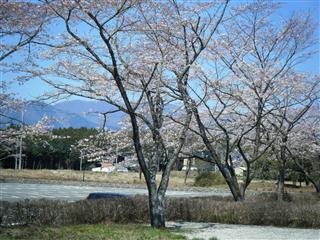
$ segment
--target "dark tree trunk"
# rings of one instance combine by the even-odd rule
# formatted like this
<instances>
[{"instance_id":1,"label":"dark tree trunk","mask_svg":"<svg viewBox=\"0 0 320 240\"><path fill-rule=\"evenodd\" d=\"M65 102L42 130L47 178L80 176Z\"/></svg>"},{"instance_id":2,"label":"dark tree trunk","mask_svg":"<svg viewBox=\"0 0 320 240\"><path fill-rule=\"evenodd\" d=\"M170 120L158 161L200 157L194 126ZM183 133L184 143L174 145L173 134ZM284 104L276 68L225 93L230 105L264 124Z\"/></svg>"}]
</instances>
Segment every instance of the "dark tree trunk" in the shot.
<instances>
[{"instance_id":1,"label":"dark tree trunk","mask_svg":"<svg viewBox=\"0 0 320 240\"><path fill-rule=\"evenodd\" d=\"M233 197L235 201L243 201L244 199L244 197L245 189L240 189L239 185L235 177L230 176L226 176L225 178Z\"/></svg>"},{"instance_id":2,"label":"dark tree trunk","mask_svg":"<svg viewBox=\"0 0 320 240\"><path fill-rule=\"evenodd\" d=\"M284 175L282 170L279 170L279 174L277 188L277 198L279 201L283 201L284 199L285 190L284 187Z\"/></svg>"},{"instance_id":3,"label":"dark tree trunk","mask_svg":"<svg viewBox=\"0 0 320 240\"><path fill-rule=\"evenodd\" d=\"M283 201L284 200L285 190L284 184L285 182L285 177L286 159L286 149L287 137L285 136L283 136L280 150L280 161L278 177L277 193L277 197L279 201Z\"/></svg>"},{"instance_id":4,"label":"dark tree trunk","mask_svg":"<svg viewBox=\"0 0 320 240\"><path fill-rule=\"evenodd\" d=\"M312 184L315 188L317 193L320 193L320 181L315 181L315 180L310 178L310 177L307 176L308 181L312 183Z\"/></svg>"},{"instance_id":5,"label":"dark tree trunk","mask_svg":"<svg viewBox=\"0 0 320 240\"><path fill-rule=\"evenodd\" d=\"M206 131L205 127L202 122L199 114L197 108L193 108L193 112L195 117L200 131L201 137L208 150L213 157L214 161L217 165L227 184L232 194L235 201L243 201L244 197L241 193L237 179L233 168L229 166L228 168L225 168L220 159L220 158L216 152L209 139L206 133Z\"/></svg>"},{"instance_id":6,"label":"dark tree trunk","mask_svg":"<svg viewBox=\"0 0 320 240\"><path fill-rule=\"evenodd\" d=\"M165 228L165 214L164 197L160 196L155 189L149 193L149 209L151 226L157 228Z\"/></svg>"},{"instance_id":7,"label":"dark tree trunk","mask_svg":"<svg viewBox=\"0 0 320 240\"><path fill-rule=\"evenodd\" d=\"M240 186L240 191L241 197L242 199L238 201L242 201L245 200L245 196L246 190L248 186L250 183L249 184L247 183L241 183Z\"/></svg>"}]
</instances>

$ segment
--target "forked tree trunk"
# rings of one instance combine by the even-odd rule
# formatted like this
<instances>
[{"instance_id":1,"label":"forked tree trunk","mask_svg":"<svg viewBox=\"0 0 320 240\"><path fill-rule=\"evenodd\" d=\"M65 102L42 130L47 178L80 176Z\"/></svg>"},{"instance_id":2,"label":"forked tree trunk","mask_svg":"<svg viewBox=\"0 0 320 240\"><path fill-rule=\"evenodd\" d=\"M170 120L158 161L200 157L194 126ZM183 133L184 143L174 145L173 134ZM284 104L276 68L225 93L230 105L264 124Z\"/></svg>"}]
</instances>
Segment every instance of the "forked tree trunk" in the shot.
<instances>
[{"instance_id":1,"label":"forked tree trunk","mask_svg":"<svg viewBox=\"0 0 320 240\"><path fill-rule=\"evenodd\" d=\"M240 186L240 191L241 197L242 199L238 201L242 201L245 200L245 195L247 187L245 184L246 183L241 183Z\"/></svg>"},{"instance_id":2,"label":"forked tree trunk","mask_svg":"<svg viewBox=\"0 0 320 240\"><path fill-rule=\"evenodd\" d=\"M155 228L165 228L165 214L164 197L161 196L155 192L154 192L149 195L149 209L151 226Z\"/></svg>"},{"instance_id":3,"label":"forked tree trunk","mask_svg":"<svg viewBox=\"0 0 320 240\"><path fill-rule=\"evenodd\" d=\"M220 162L216 161L216 163L227 184L235 201L242 201L244 200L244 196L245 188L242 192L241 190L235 174L234 172L231 168L230 170L224 168L222 164ZM214 153L213 151L212 154ZM232 170L233 172L231 172Z\"/></svg>"},{"instance_id":4,"label":"forked tree trunk","mask_svg":"<svg viewBox=\"0 0 320 240\"><path fill-rule=\"evenodd\" d=\"M236 177L226 176L225 177L226 181L229 188L235 201L241 201L245 200L244 195L244 191L241 191L241 190L237 181L235 178Z\"/></svg>"},{"instance_id":5,"label":"forked tree trunk","mask_svg":"<svg viewBox=\"0 0 320 240\"><path fill-rule=\"evenodd\" d=\"M221 162L219 157L211 143L206 133L206 131L205 127L202 122L198 111L197 108L193 108L193 112L197 122L200 132L201 137L208 150L213 157L214 161L217 165L227 184L232 194L235 201L243 201L244 197L241 193L238 181L237 180L234 170L230 168L226 169L224 165Z\"/></svg>"}]
</instances>

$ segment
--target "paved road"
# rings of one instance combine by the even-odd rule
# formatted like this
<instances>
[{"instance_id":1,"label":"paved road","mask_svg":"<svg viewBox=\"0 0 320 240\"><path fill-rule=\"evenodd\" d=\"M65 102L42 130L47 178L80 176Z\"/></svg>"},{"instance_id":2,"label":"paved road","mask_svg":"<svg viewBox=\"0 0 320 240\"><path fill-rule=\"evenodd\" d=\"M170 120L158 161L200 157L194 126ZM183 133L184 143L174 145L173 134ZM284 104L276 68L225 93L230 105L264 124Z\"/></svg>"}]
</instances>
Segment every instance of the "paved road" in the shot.
<instances>
[{"instance_id":1,"label":"paved road","mask_svg":"<svg viewBox=\"0 0 320 240\"><path fill-rule=\"evenodd\" d=\"M41 184L19 183L0 183L0 200L7 201L19 201L25 199L36 199L43 198L55 200L77 201L86 198L91 192L103 192L118 193L128 195L132 195L141 194L146 195L147 193L146 189L130 188L100 187L86 186L55 185L53 184ZM184 191L168 191L166 196L180 197L187 196L191 197L204 196L220 195L221 196L229 195L228 191L220 190L215 191L206 192Z\"/></svg>"},{"instance_id":2,"label":"paved road","mask_svg":"<svg viewBox=\"0 0 320 240\"><path fill-rule=\"evenodd\" d=\"M182 223L172 222L167 222L167 226L176 228L185 229L189 230L185 233L181 233L189 239L197 238L204 239L210 239L214 237L220 240L286 240L320 240L320 230L318 229L285 228L285 227L262 226L248 225L215 224L205 223L186 222Z\"/></svg>"}]
</instances>

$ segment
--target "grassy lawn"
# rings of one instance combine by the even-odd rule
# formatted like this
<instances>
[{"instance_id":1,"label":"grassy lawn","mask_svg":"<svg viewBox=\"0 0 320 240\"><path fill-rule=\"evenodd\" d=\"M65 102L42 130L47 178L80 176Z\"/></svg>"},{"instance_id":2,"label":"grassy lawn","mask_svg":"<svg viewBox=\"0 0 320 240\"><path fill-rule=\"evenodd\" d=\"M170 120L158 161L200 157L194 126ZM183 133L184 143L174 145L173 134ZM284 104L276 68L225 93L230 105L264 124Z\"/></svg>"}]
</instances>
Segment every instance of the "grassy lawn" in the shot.
<instances>
[{"instance_id":1,"label":"grassy lawn","mask_svg":"<svg viewBox=\"0 0 320 240\"><path fill-rule=\"evenodd\" d=\"M13 169L0 169L0 179L9 178L53 180L60 181L82 181L83 177L83 172L72 170L31 170L27 169L18 171ZM89 171L85 171L85 182L98 182L110 184L132 184L145 186L144 178L140 179L139 177L139 173L135 172L119 173L102 173ZM170 177L169 188L174 188L193 187L197 173L196 171L191 171L187 179L187 184L184 183L185 171L172 171ZM259 191L275 191L276 189L275 181L254 180L249 186L248 190ZM300 188L285 188L289 192L313 192L315 191L312 185L304 186ZM215 185L214 188L229 189L225 183L221 185ZM161 172L159 175L157 179L160 179Z\"/></svg>"},{"instance_id":2,"label":"grassy lawn","mask_svg":"<svg viewBox=\"0 0 320 240\"><path fill-rule=\"evenodd\" d=\"M272 192L276 191L276 182L274 181L259 180L256 180L252 181L248 188L248 190L256 191L265 192L265 191ZM302 192L315 192L315 189L311 183L309 186L302 185L304 186L301 187L293 188L289 188L287 187L284 189L288 192L292 193L297 192L297 193ZM290 181L286 182L286 183L290 184L294 184Z\"/></svg>"},{"instance_id":3,"label":"grassy lawn","mask_svg":"<svg viewBox=\"0 0 320 240\"><path fill-rule=\"evenodd\" d=\"M13 178L36 179L52 180L73 181L82 181L83 177L83 172L72 170L26 170L28 169L18 171L13 169L0 169L0 178ZM89 171L85 171L85 182L97 182L115 184L140 184L145 186L145 182L143 178L140 181L139 173L135 172L121 173L102 173ZM197 173L190 173L186 185L184 182L184 172L173 171L170 178L170 187L178 187L193 186L194 180ZM159 180L161 174L159 172Z\"/></svg>"},{"instance_id":4,"label":"grassy lawn","mask_svg":"<svg viewBox=\"0 0 320 240\"><path fill-rule=\"evenodd\" d=\"M64 239L69 240L73 239L80 240L101 240L105 239L112 240L120 239L131 240L142 240L179 239L186 239L185 237L173 232L174 231L153 229L149 227L141 225L120 225L112 224L108 225L100 224L94 225L76 225L60 227L37 227L39 226L25 227L0 228L0 239L6 240L25 239L31 240Z\"/></svg>"}]
</instances>

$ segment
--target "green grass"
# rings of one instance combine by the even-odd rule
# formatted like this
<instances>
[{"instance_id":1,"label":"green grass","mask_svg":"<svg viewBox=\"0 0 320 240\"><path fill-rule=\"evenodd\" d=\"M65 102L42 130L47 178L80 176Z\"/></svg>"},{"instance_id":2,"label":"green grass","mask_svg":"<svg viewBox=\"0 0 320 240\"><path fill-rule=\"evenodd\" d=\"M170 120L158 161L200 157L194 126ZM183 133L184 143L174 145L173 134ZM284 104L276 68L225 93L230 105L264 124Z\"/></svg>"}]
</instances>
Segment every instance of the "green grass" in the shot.
<instances>
[{"instance_id":1,"label":"green grass","mask_svg":"<svg viewBox=\"0 0 320 240\"><path fill-rule=\"evenodd\" d=\"M212 237L208 240L218 240L218 238L214 237ZM191 240L205 240L202 238L194 238Z\"/></svg>"},{"instance_id":2,"label":"green grass","mask_svg":"<svg viewBox=\"0 0 320 240\"><path fill-rule=\"evenodd\" d=\"M114 240L122 239L131 240L154 240L187 239L183 236L179 235L175 232L164 229L163 230L155 229L147 226L130 224L131 225L122 225L112 224L108 225L102 224L97 224L93 225L75 225L60 227L52 227L38 226L22 227L0 228L0 239L7 240L25 239L32 240L55 240L53 239L69 240L73 239L78 240L105 240L103 239Z\"/></svg>"}]
</instances>

